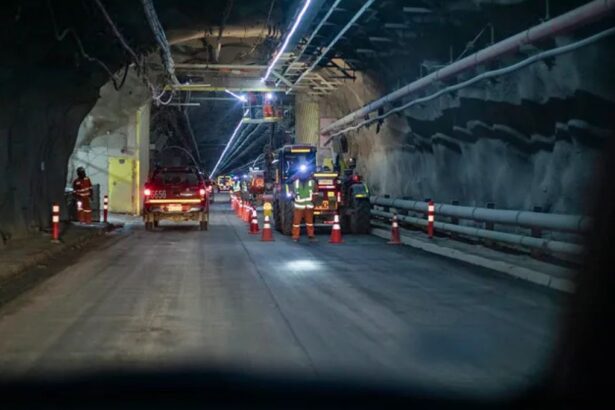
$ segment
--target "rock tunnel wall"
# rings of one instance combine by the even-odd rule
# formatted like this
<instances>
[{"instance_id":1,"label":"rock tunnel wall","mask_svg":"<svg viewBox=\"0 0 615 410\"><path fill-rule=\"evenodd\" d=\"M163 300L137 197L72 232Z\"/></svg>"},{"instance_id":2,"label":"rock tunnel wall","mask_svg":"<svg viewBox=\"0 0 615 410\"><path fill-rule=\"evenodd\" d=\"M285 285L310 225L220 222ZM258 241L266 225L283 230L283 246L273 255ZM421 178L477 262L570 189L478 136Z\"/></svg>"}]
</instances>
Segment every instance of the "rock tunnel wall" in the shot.
<instances>
[{"instance_id":1,"label":"rock tunnel wall","mask_svg":"<svg viewBox=\"0 0 615 410\"><path fill-rule=\"evenodd\" d=\"M63 194L65 185L68 159L73 149L80 123L95 103L98 95L97 87L90 89L71 85L72 81L66 81L51 88L49 83L42 84L30 83L27 87L21 86L16 90L9 86L0 90L0 103L3 108L0 112L0 233L4 240L26 235L30 232L49 226L51 203L56 202L63 203Z\"/></svg>"},{"instance_id":2,"label":"rock tunnel wall","mask_svg":"<svg viewBox=\"0 0 615 410\"><path fill-rule=\"evenodd\" d=\"M73 151L81 122L97 101L100 89L110 78L106 70L115 74L122 66L126 57L113 38L100 12L92 3L75 0L53 1L24 1L0 2L0 25L4 31L0 41L3 57L0 62L0 245L8 239L25 236L49 227L52 201L63 203L68 161ZM133 6L124 1L109 5L108 10L125 31L125 35L140 39L136 51L140 53L150 47L152 36L141 16L134 12L122 12Z\"/></svg>"},{"instance_id":3,"label":"rock tunnel wall","mask_svg":"<svg viewBox=\"0 0 615 410\"><path fill-rule=\"evenodd\" d=\"M532 209L537 206L548 212L580 213L586 211L587 195L593 183L595 165L606 142L614 137L611 117L615 111L615 87L610 80L615 60L611 41L604 41L549 61L536 63L520 71L499 78L494 82L483 82L459 92L404 111L402 115L388 117L378 133L375 124L348 135L350 154L357 158L359 171L364 174L374 193L408 197L421 200L428 198L447 203L457 200L463 205L484 206L491 201L497 208ZM395 85L386 72L368 73L321 101L321 116L338 118L393 89L404 84ZM397 71L405 63L401 61L390 71ZM559 38L558 44L569 42L570 38Z\"/></svg>"}]
</instances>

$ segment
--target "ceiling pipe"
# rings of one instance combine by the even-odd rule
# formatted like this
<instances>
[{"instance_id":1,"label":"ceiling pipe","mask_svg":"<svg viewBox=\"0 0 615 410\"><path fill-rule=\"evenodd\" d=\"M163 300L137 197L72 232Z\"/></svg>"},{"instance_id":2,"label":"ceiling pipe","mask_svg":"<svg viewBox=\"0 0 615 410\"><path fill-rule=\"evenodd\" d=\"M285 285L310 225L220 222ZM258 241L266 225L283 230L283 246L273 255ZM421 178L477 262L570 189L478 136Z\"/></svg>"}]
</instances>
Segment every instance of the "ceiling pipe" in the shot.
<instances>
[{"instance_id":1,"label":"ceiling pipe","mask_svg":"<svg viewBox=\"0 0 615 410\"><path fill-rule=\"evenodd\" d=\"M324 24L335 10L339 4L343 0L336 0L334 4L330 8L314 30L298 54L294 59L293 62L297 62L301 57ZM289 64L281 75L282 77L286 76L291 67L292 63Z\"/></svg>"},{"instance_id":2,"label":"ceiling pipe","mask_svg":"<svg viewBox=\"0 0 615 410\"><path fill-rule=\"evenodd\" d=\"M232 38L249 39L261 37L263 32L267 30L267 27L261 25L247 26L231 25L223 28L222 38ZM176 45L195 40L199 40L207 38L216 38L218 35L213 33L219 33L221 27L212 27L211 30L202 30L185 33L174 33L170 34L169 43L171 45ZM272 37L279 38L279 33L273 33Z\"/></svg>"},{"instance_id":3,"label":"ceiling pipe","mask_svg":"<svg viewBox=\"0 0 615 410\"><path fill-rule=\"evenodd\" d=\"M342 29L340 31L324 50L320 54L310 67L300 75L293 85L286 93L287 94L299 83L300 83L303 78L314 69L327 54L330 50L361 16L374 2L376 0L368 0Z\"/></svg>"},{"instance_id":4,"label":"ceiling pipe","mask_svg":"<svg viewBox=\"0 0 615 410\"><path fill-rule=\"evenodd\" d=\"M265 65L252 65L230 64L200 64L180 63L176 63L174 68L178 69L211 70L247 70L264 71L268 67Z\"/></svg>"},{"instance_id":5,"label":"ceiling pipe","mask_svg":"<svg viewBox=\"0 0 615 410\"><path fill-rule=\"evenodd\" d=\"M266 82L277 63L282 55L285 51L288 46L290 41L302 20L308 9L312 1L313 0L305 0L304 4L296 18L282 45L279 50L274 53L274 56L263 78L262 77L262 82Z\"/></svg>"},{"instance_id":6,"label":"ceiling pipe","mask_svg":"<svg viewBox=\"0 0 615 410\"><path fill-rule=\"evenodd\" d=\"M434 83L446 80L472 68L484 64L502 56L519 51L522 46L551 38L592 22L608 15L615 9L615 0L595 0L587 4L501 41L417 80L379 99L372 102L336 121L320 130L322 134L329 134L345 125L360 119L364 119L366 115L381 108L385 105L411 94L424 89Z\"/></svg>"}]
</instances>

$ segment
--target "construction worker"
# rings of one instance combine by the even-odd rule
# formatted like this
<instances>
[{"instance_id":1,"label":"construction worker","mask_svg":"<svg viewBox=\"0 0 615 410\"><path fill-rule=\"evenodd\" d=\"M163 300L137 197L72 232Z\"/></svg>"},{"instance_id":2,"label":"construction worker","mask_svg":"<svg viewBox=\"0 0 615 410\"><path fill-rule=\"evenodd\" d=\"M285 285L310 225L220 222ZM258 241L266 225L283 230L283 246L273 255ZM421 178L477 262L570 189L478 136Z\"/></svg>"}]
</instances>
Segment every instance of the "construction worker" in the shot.
<instances>
[{"instance_id":1,"label":"construction worker","mask_svg":"<svg viewBox=\"0 0 615 410\"><path fill-rule=\"evenodd\" d=\"M306 225L308 238L312 241L316 240L314 232L314 209L313 194L316 188L316 184L311 175L308 164L300 164L296 178L292 184L292 188L294 196L294 211L292 227L292 239L298 243L300 236L300 225L303 218Z\"/></svg>"},{"instance_id":2,"label":"construction worker","mask_svg":"<svg viewBox=\"0 0 615 410\"><path fill-rule=\"evenodd\" d=\"M85 169L82 167L78 167L77 171L77 177L73 182L73 189L75 200L80 201L81 205L78 209L78 218L80 223L92 223L92 212L90 199L93 194L92 184L90 179L86 175Z\"/></svg>"}]
</instances>

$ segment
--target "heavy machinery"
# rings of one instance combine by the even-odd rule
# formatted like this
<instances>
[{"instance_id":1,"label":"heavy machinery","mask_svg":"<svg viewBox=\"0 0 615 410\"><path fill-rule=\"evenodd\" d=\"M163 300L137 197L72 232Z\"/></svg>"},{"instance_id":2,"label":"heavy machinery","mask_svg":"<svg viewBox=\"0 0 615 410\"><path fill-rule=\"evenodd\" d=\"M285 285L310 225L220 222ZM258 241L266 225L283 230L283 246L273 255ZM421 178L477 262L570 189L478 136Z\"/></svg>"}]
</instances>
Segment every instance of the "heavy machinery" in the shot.
<instances>
[{"instance_id":1,"label":"heavy machinery","mask_svg":"<svg viewBox=\"0 0 615 410\"><path fill-rule=\"evenodd\" d=\"M249 199L254 203L258 205L261 205L263 201L263 196L265 192L265 174L263 170L257 169L250 169L248 178L247 187Z\"/></svg>"},{"instance_id":2,"label":"heavy machinery","mask_svg":"<svg viewBox=\"0 0 615 410\"><path fill-rule=\"evenodd\" d=\"M337 172L317 169L316 164L316 147L309 145L287 145L278 151L273 199L273 212L276 229L286 235L291 234L294 205L294 199L287 188L301 172L308 172L316 182L317 186L314 196L314 219L316 228L333 224L334 214L339 214L342 229L349 233L368 233L370 225L370 208L367 188L358 175L345 175L342 179Z\"/></svg>"},{"instance_id":3,"label":"heavy machinery","mask_svg":"<svg viewBox=\"0 0 615 410\"><path fill-rule=\"evenodd\" d=\"M233 181L231 176L218 176L217 180L217 184L218 192L221 192L230 191L232 188Z\"/></svg>"},{"instance_id":4,"label":"heavy machinery","mask_svg":"<svg viewBox=\"0 0 615 410\"><path fill-rule=\"evenodd\" d=\"M152 230L161 220L186 221L198 221L200 230L207 230L209 218L209 204L204 175L194 167L160 167L155 169L144 187L143 217L146 230Z\"/></svg>"}]
</instances>

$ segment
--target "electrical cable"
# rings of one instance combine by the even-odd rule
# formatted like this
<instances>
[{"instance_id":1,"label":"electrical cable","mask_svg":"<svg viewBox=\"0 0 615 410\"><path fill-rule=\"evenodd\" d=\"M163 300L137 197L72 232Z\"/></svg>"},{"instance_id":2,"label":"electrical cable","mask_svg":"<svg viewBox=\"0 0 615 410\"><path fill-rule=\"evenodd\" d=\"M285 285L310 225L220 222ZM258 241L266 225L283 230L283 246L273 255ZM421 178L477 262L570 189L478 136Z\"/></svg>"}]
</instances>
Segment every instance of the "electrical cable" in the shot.
<instances>
[{"instance_id":1,"label":"electrical cable","mask_svg":"<svg viewBox=\"0 0 615 410\"><path fill-rule=\"evenodd\" d=\"M480 74L468 80L445 88L431 95L413 100L405 104L390 110L385 113L361 122L353 126L348 127L329 135L329 139L324 144L328 145L334 137L363 127L377 121L381 121L394 114L407 109L413 106L431 101L445 94L460 90L483 80L494 78L511 73L534 63L548 58L552 58L562 54L568 53L596 42L604 38L615 34L615 26L594 35L570 44L542 52L512 65Z\"/></svg>"},{"instance_id":2,"label":"electrical cable","mask_svg":"<svg viewBox=\"0 0 615 410\"><path fill-rule=\"evenodd\" d=\"M243 140L240 145L237 145L233 148L225 161L223 161L224 166L229 166L231 160L238 155L242 156L245 152L250 150L255 144L251 144L247 149L244 149L245 146L251 139L252 135L261 129L262 122L252 129L252 130ZM264 134L263 132L256 137L258 138L251 140L255 142L261 139ZM239 138L236 140L239 141Z\"/></svg>"},{"instance_id":3,"label":"electrical cable","mask_svg":"<svg viewBox=\"0 0 615 410\"><path fill-rule=\"evenodd\" d=\"M55 36L57 41L63 41L68 34L71 34L79 50L82 57L88 61L96 63L109 75L115 90L119 90L122 86L119 86L113 73L105 63L99 59L90 55L86 52L82 43L76 31L71 27L66 28L60 34L57 24L54 11L50 0L46 1L51 18Z\"/></svg>"},{"instance_id":4,"label":"electrical cable","mask_svg":"<svg viewBox=\"0 0 615 410\"><path fill-rule=\"evenodd\" d=\"M237 137L232 145L227 152L229 152L221 162L220 167L227 166L228 162L235 154L240 144L241 144L254 133L258 126L256 125L250 124L251 128L244 128L241 132Z\"/></svg>"},{"instance_id":5,"label":"electrical cable","mask_svg":"<svg viewBox=\"0 0 615 410\"><path fill-rule=\"evenodd\" d=\"M265 132L261 132L257 137L251 140L250 137L260 129L261 123L244 139L244 141L234 152L230 154L221 166L221 169L230 165L234 162L244 157L246 153L248 153L252 150L254 146L258 144L263 137L263 136L267 136ZM253 141L248 147L244 149L244 148L248 141Z\"/></svg>"},{"instance_id":6,"label":"electrical cable","mask_svg":"<svg viewBox=\"0 0 615 410\"><path fill-rule=\"evenodd\" d=\"M168 41L167 40L166 35L157 16L155 9L151 0L142 0L143 7L149 24L152 31L161 50L164 66L168 76L174 85L178 85L180 84L175 74L175 66Z\"/></svg>"},{"instance_id":7,"label":"electrical cable","mask_svg":"<svg viewBox=\"0 0 615 410\"><path fill-rule=\"evenodd\" d=\"M227 143L216 164L210 174L211 178L215 177L218 167L224 156L228 150L233 141L240 129L243 124L243 116L245 116L249 113L247 109L243 114L242 118L239 121L235 129L230 137L228 142Z\"/></svg>"},{"instance_id":8,"label":"electrical cable","mask_svg":"<svg viewBox=\"0 0 615 410\"><path fill-rule=\"evenodd\" d=\"M128 44L128 43L116 25L111 18L106 9L100 0L95 0L97 5L117 39L123 47L133 59L138 71L142 76L151 93L153 98L157 105L166 105L170 103L176 92L173 89L169 99L165 101L161 100L161 98L167 91L163 89L159 94L154 85L147 74L143 64L142 65L136 53ZM123 83L126 77L126 72L124 77Z\"/></svg>"}]
</instances>

